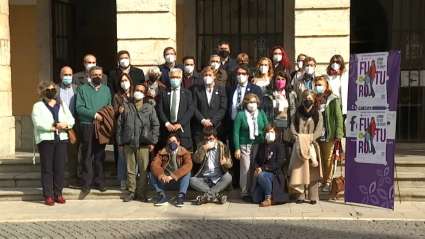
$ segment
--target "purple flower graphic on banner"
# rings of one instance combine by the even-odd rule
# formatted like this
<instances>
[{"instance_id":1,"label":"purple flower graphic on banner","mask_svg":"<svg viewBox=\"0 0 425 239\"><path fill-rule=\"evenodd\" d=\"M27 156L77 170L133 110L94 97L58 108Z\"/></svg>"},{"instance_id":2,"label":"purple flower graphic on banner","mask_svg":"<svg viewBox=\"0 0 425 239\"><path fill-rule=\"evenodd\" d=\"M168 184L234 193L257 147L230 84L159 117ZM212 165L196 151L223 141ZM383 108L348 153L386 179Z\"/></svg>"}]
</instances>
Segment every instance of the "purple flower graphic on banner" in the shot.
<instances>
[{"instance_id":1,"label":"purple flower graphic on banner","mask_svg":"<svg viewBox=\"0 0 425 239\"><path fill-rule=\"evenodd\" d=\"M374 205L379 205L379 200L377 196L375 195L374 194L377 188L376 181L374 181L368 187L364 185L359 185L359 189L362 194L365 195L362 201L362 204L367 204L370 202Z\"/></svg>"},{"instance_id":2,"label":"purple flower graphic on banner","mask_svg":"<svg viewBox=\"0 0 425 239\"><path fill-rule=\"evenodd\" d=\"M384 183L391 184L392 182L392 181L389 176L388 178L389 172L389 167L387 167L383 170L385 171L379 170L376 171L377 175L381 177L379 180L378 184L380 188Z\"/></svg>"},{"instance_id":3,"label":"purple flower graphic on banner","mask_svg":"<svg viewBox=\"0 0 425 239\"><path fill-rule=\"evenodd\" d=\"M377 189L377 193L380 199L383 200L381 205L380 206L382 207L389 208L393 209L393 205L391 203L392 199L393 201L394 189L394 184L393 186L389 188L388 193L384 189L380 188Z\"/></svg>"}]
</instances>

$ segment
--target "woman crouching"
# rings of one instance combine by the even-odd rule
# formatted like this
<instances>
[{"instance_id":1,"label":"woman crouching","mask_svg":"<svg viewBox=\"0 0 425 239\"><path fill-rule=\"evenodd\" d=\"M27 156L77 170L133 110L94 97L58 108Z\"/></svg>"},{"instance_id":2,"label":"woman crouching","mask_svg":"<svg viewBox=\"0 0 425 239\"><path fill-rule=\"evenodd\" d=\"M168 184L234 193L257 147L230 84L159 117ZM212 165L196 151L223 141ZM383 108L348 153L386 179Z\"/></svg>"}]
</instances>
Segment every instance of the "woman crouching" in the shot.
<instances>
[{"instance_id":1,"label":"woman crouching","mask_svg":"<svg viewBox=\"0 0 425 239\"><path fill-rule=\"evenodd\" d=\"M264 132L265 138L265 143L259 145L258 151L253 166L254 171L254 176L257 177L257 184L253 196L253 202L259 204L263 207L267 207L273 205L286 203L289 199L288 189L286 185L285 176L282 167L285 161L285 150L284 145L276 140L276 129L274 125L265 126Z\"/></svg>"}]
</instances>

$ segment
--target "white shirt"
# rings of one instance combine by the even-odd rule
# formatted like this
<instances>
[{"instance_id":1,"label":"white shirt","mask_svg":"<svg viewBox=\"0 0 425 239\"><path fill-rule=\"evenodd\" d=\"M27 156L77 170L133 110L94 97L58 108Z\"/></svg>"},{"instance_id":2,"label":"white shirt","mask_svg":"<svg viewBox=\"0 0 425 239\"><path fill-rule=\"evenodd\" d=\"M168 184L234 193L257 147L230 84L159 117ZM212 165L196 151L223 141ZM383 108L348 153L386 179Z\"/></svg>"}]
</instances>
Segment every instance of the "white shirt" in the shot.
<instances>
[{"instance_id":1,"label":"white shirt","mask_svg":"<svg viewBox=\"0 0 425 239\"><path fill-rule=\"evenodd\" d=\"M180 87L173 89L172 87L171 92L168 93L171 94L170 99L170 113L171 115L171 111L173 103L173 91L176 91L176 113L175 117L177 120L179 107L180 99L180 93L181 87L179 86ZM170 126L170 122L167 122L165 125L167 127L169 124ZM173 118L170 114L170 120ZM175 122L171 122L172 123L177 123Z\"/></svg>"},{"instance_id":2,"label":"white shirt","mask_svg":"<svg viewBox=\"0 0 425 239\"><path fill-rule=\"evenodd\" d=\"M237 111L238 104L237 106L238 89L240 86L241 90L241 104L245 95L245 92L247 87L248 81L243 85L242 86L238 84L238 85L235 92L234 92L232 104L232 111L231 116L233 121L235 119L238 112Z\"/></svg>"},{"instance_id":3,"label":"white shirt","mask_svg":"<svg viewBox=\"0 0 425 239\"><path fill-rule=\"evenodd\" d=\"M208 105L210 105L213 93L214 88L212 87L211 89L207 87L206 88L206 92L208 103ZM211 91L211 92L208 91L212 90Z\"/></svg>"}]
</instances>

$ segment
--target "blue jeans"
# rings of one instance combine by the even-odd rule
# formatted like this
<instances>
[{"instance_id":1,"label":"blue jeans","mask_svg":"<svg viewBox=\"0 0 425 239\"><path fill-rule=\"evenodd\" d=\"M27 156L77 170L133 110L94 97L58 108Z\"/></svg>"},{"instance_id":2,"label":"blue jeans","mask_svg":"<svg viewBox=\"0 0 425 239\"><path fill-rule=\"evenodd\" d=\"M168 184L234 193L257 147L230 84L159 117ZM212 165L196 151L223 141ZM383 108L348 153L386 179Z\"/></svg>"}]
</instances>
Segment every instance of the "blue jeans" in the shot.
<instances>
[{"instance_id":1,"label":"blue jeans","mask_svg":"<svg viewBox=\"0 0 425 239\"><path fill-rule=\"evenodd\" d=\"M253 202L256 203L261 203L264 199L265 198L272 198L273 180L274 174L271 172L262 172L258 175L257 179L258 185L255 190L253 196Z\"/></svg>"},{"instance_id":2,"label":"blue jeans","mask_svg":"<svg viewBox=\"0 0 425 239\"><path fill-rule=\"evenodd\" d=\"M127 181L127 165L124 153L125 152L118 149L118 156L117 173L117 179L120 181ZM136 164L136 177L138 173L138 164Z\"/></svg>"},{"instance_id":3,"label":"blue jeans","mask_svg":"<svg viewBox=\"0 0 425 239\"><path fill-rule=\"evenodd\" d=\"M186 175L180 178L178 181L172 180L167 184L166 184L161 181L150 172L149 175L149 179L155 190L157 194L164 191L165 190L178 190L179 192L180 193L187 194L187 189L188 189L191 176L190 172Z\"/></svg>"}]
</instances>

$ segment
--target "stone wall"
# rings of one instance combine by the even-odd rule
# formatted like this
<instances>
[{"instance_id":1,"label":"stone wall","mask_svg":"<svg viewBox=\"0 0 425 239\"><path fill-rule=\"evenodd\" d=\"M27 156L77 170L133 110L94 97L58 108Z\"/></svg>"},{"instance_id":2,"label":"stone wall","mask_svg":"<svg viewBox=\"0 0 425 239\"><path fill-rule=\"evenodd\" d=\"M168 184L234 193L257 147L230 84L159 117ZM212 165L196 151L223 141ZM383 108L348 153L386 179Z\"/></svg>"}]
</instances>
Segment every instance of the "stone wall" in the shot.
<instances>
[{"instance_id":1,"label":"stone wall","mask_svg":"<svg viewBox=\"0 0 425 239\"><path fill-rule=\"evenodd\" d=\"M176 0L116 0L117 6L117 46L118 50L128 50L131 55L132 66L133 65L142 69L146 72L149 67L164 63L163 53L163 49L169 46L176 48ZM184 56L180 54L176 57L179 59Z\"/></svg>"},{"instance_id":2,"label":"stone wall","mask_svg":"<svg viewBox=\"0 0 425 239\"><path fill-rule=\"evenodd\" d=\"M317 68L316 72L321 73L324 71L329 62L331 57L336 54L341 54L348 66L350 51L350 0L323 0L319 1L303 0L295 0L295 56L301 53L306 54L315 58L317 62Z\"/></svg>"},{"instance_id":3,"label":"stone wall","mask_svg":"<svg viewBox=\"0 0 425 239\"><path fill-rule=\"evenodd\" d=\"M10 55L10 41L9 18L9 0L0 0L0 103L0 157L3 157L11 155L15 153L15 125L14 118L12 115L12 99L11 78Z\"/></svg>"}]
</instances>

